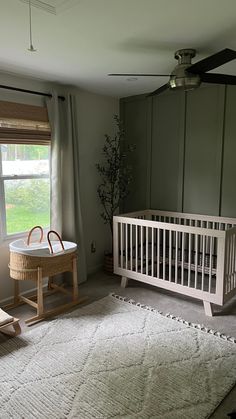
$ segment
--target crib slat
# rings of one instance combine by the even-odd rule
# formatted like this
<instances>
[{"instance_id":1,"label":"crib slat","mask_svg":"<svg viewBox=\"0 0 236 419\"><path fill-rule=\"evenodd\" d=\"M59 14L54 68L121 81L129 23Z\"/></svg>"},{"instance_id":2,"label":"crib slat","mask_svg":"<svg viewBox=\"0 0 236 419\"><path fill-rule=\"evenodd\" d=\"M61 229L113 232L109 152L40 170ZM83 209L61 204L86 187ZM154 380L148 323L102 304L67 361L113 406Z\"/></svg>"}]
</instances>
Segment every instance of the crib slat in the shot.
<instances>
[{"instance_id":1,"label":"crib slat","mask_svg":"<svg viewBox=\"0 0 236 419\"><path fill-rule=\"evenodd\" d=\"M128 225L126 222L125 227L125 261L126 271L128 268Z\"/></svg>"},{"instance_id":2,"label":"crib slat","mask_svg":"<svg viewBox=\"0 0 236 419\"><path fill-rule=\"evenodd\" d=\"M232 236L230 236L230 242L229 240L230 245L229 258L229 270L228 285L228 292L230 292L231 275L232 269Z\"/></svg>"},{"instance_id":3,"label":"crib slat","mask_svg":"<svg viewBox=\"0 0 236 419\"><path fill-rule=\"evenodd\" d=\"M234 257L233 272L233 288L235 288L236 286L236 245L235 241L236 237L234 233L233 235L234 245Z\"/></svg>"},{"instance_id":4,"label":"crib slat","mask_svg":"<svg viewBox=\"0 0 236 419\"><path fill-rule=\"evenodd\" d=\"M138 271L138 225L136 225L135 234L135 269L137 273Z\"/></svg>"},{"instance_id":5,"label":"crib slat","mask_svg":"<svg viewBox=\"0 0 236 419\"><path fill-rule=\"evenodd\" d=\"M231 274L231 270L232 254L232 236L230 236L229 239L229 268L228 283L228 292L230 292L230 286Z\"/></svg>"},{"instance_id":6,"label":"crib slat","mask_svg":"<svg viewBox=\"0 0 236 419\"><path fill-rule=\"evenodd\" d=\"M234 234L232 234L232 250L233 256L232 260L233 258L232 263L232 269L231 284L231 290L233 289L234 285L234 274L235 268L234 270L235 264L235 245Z\"/></svg>"},{"instance_id":7,"label":"crib slat","mask_svg":"<svg viewBox=\"0 0 236 419\"><path fill-rule=\"evenodd\" d=\"M227 237L226 244L226 254L225 259L226 269L226 273L225 278L226 276L225 288L226 294L228 291L228 284L229 268L229 237L225 236Z\"/></svg>"},{"instance_id":8,"label":"crib slat","mask_svg":"<svg viewBox=\"0 0 236 419\"><path fill-rule=\"evenodd\" d=\"M197 285L198 269L198 236L196 233L195 238L195 283L194 288L197 289Z\"/></svg>"},{"instance_id":9,"label":"crib slat","mask_svg":"<svg viewBox=\"0 0 236 419\"><path fill-rule=\"evenodd\" d=\"M230 275L230 280L229 284L230 288L229 290L230 292L232 288L233 272L233 266L234 252L233 239L233 235L231 235L231 260Z\"/></svg>"},{"instance_id":10,"label":"crib slat","mask_svg":"<svg viewBox=\"0 0 236 419\"><path fill-rule=\"evenodd\" d=\"M210 237L208 235L206 238L206 253L209 253L209 241ZM209 229L209 221L207 221L206 224L206 228Z\"/></svg>"},{"instance_id":11,"label":"crib slat","mask_svg":"<svg viewBox=\"0 0 236 419\"><path fill-rule=\"evenodd\" d=\"M166 261L166 231L164 228L163 233L163 280L165 280L166 264L165 259Z\"/></svg>"},{"instance_id":12,"label":"crib slat","mask_svg":"<svg viewBox=\"0 0 236 419\"><path fill-rule=\"evenodd\" d=\"M176 234L175 249L175 283L177 283L178 277L178 231L176 231L175 234Z\"/></svg>"},{"instance_id":13,"label":"crib slat","mask_svg":"<svg viewBox=\"0 0 236 419\"><path fill-rule=\"evenodd\" d=\"M149 227L146 227L146 275L148 275L148 243L149 245L148 241L149 235L148 236L149 230L148 231Z\"/></svg>"},{"instance_id":14,"label":"crib slat","mask_svg":"<svg viewBox=\"0 0 236 419\"><path fill-rule=\"evenodd\" d=\"M154 274L154 230L152 226L151 231L151 238L152 236L151 241L151 275L153 278Z\"/></svg>"},{"instance_id":15,"label":"crib slat","mask_svg":"<svg viewBox=\"0 0 236 419\"><path fill-rule=\"evenodd\" d=\"M160 276L160 230L158 227L157 232L157 278L161 277Z\"/></svg>"},{"instance_id":16,"label":"crib slat","mask_svg":"<svg viewBox=\"0 0 236 419\"><path fill-rule=\"evenodd\" d=\"M209 284L208 291L211 292L211 288L212 276L212 266L213 250L213 238L211 235L210 240L210 244L209 259L210 257L209 264Z\"/></svg>"},{"instance_id":17,"label":"crib slat","mask_svg":"<svg viewBox=\"0 0 236 419\"><path fill-rule=\"evenodd\" d=\"M140 240L141 250L140 248L141 252L141 273L143 273L143 226L141 226L141 236Z\"/></svg>"},{"instance_id":18,"label":"crib slat","mask_svg":"<svg viewBox=\"0 0 236 419\"><path fill-rule=\"evenodd\" d=\"M185 233L183 231L182 234L182 247L181 262L181 284L184 285L184 258L185 254L184 253L185 237Z\"/></svg>"},{"instance_id":19,"label":"crib slat","mask_svg":"<svg viewBox=\"0 0 236 419\"><path fill-rule=\"evenodd\" d=\"M132 272L133 268L133 242L132 244L133 239L132 234L133 236L133 226L134 225L130 224L130 269Z\"/></svg>"},{"instance_id":20,"label":"crib slat","mask_svg":"<svg viewBox=\"0 0 236 419\"><path fill-rule=\"evenodd\" d=\"M234 251L235 253L234 244L234 237L232 233L232 264L231 273L230 288L230 292L233 288L234 278Z\"/></svg>"},{"instance_id":21,"label":"crib slat","mask_svg":"<svg viewBox=\"0 0 236 419\"><path fill-rule=\"evenodd\" d=\"M118 248L118 266L121 267L121 225L119 221L118 223L118 233L117 238L118 244L117 242Z\"/></svg>"},{"instance_id":22,"label":"crib slat","mask_svg":"<svg viewBox=\"0 0 236 419\"><path fill-rule=\"evenodd\" d=\"M169 230L169 281L171 281L171 271L172 255L172 232L173 231Z\"/></svg>"},{"instance_id":23,"label":"crib slat","mask_svg":"<svg viewBox=\"0 0 236 419\"><path fill-rule=\"evenodd\" d=\"M235 288L236 284L236 275L235 277L236 273L235 271L236 259L236 249L235 236L236 238L235 234L233 234L234 250L233 254L234 254L233 272L233 288Z\"/></svg>"},{"instance_id":24,"label":"crib slat","mask_svg":"<svg viewBox=\"0 0 236 419\"><path fill-rule=\"evenodd\" d=\"M232 266L231 275L230 288L230 292L233 288L234 282L234 267L235 251L234 240L234 236L232 233Z\"/></svg>"},{"instance_id":25,"label":"crib slat","mask_svg":"<svg viewBox=\"0 0 236 419\"><path fill-rule=\"evenodd\" d=\"M231 235L230 238L230 243L229 260L229 275L228 288L228 292L230 292L231 288L232 272L232 267L233 251L233 239L232 241L233 237Z\"/></svg>"},{"instance_id":26,"label":"crib slat","mask_svg":"<svg viewBox=\"0 0 236 419\"><path fill-rule=\"evenodd\" d=\"M169 281L171 281L171 271L172 255L172 232L173 231L169 230Z\"/></svg>"},{"instance_id":27,"label":"crib slat","mask_svg":"<svg viewBox=\"0 0 236 419\"><path fill-rule=\"evenodd\" d=\"M228 293L230 289L229 285L230 277L230 272L231 256L231 238L229 235L228 244L228 270L227 285L227 291Z\"/></svg>"},{"instance_id":28,"label":"crib slat","mask_svg":"<svg viewBox=\"0 0 236 419\"><path fill-rule=\"evenodd\" d=\"M231 265L231 236L229 236L228 243L229 241L228 250L229 248L228 257L228 271L227 286L227 292L231 291L230 290L229 282L230 282Z\"/></svg>"},{"instance_id":29,"label":"crib slat","mask_svg":"<svg viewBox=\"0 0 236 419\"><path fill-rule=\"evenodd\" d=\"M120 234L121 246L120 244L121 252L121 267L123 270L123 223L120 223Z\"/></svg>"},{"instance_id":30,"label":"crib slat","mask_svg":"<svg viewBox=\"0 0 236 419\"><path fill-rule=\"evenodd\" d=\"M202 281L201 288L203 291L204 287L204 282L205 266L205 240L206 236L202 236L203 245L202 250Z\"/></svg>"},{"instance_id":31,"label":"crib slat","mask_svg":"<svg viewBox=\"0 0 236 419\"><path fill-rule=\"evenodd\" d=\"M191 247L192 243L191 242L192 238L192 234L190 232L188 235L189 242L188 261L188 287L190 287L191 269Z\"/></svg>"}]
</instances>

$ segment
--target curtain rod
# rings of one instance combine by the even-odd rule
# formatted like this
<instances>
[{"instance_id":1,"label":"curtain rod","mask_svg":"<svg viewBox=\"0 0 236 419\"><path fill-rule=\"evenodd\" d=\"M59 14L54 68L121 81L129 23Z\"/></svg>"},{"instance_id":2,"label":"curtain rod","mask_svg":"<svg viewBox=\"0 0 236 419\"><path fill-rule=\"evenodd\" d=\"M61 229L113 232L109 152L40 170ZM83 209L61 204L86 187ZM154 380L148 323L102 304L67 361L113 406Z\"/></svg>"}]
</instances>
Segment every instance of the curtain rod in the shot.
<instances>
[{"instance_id":1,"label":"curtain rod","mask_svg":"<svg viewBox=\"0 0 236 419\"><path fill-rule=\"evenodd\" d=\"M30 90L18 88L13 87L4 85L0 85L0 88L3 89L11 90L16 91L32 94L37 95L49 97L52 97L52 94L39 92L37 91ZM65 100L65 97L63 96L59 96L57 97L63 101Z\"/></svg>"}]
</instances>

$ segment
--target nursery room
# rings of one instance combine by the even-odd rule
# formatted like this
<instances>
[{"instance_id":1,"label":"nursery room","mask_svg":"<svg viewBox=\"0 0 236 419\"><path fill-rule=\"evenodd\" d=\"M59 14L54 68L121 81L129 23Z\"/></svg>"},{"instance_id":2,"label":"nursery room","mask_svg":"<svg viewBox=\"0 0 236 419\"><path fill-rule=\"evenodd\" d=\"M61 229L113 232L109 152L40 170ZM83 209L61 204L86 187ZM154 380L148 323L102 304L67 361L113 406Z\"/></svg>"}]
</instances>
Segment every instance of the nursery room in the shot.
<instances>
[{"instance_id":1,"label":"nursery room","mask_svg":"<svg viewBox=\"0 0 236 419\"><path fill-rule=\"evenodd\" d=\"M236 121L236 0L90 0L0 0L0 30L2 41L0 48L0 397L0 419L107 419L111 418L166 419L219 419L236 418L236 195L235 191Z\"/></svg>"}]
</instances>

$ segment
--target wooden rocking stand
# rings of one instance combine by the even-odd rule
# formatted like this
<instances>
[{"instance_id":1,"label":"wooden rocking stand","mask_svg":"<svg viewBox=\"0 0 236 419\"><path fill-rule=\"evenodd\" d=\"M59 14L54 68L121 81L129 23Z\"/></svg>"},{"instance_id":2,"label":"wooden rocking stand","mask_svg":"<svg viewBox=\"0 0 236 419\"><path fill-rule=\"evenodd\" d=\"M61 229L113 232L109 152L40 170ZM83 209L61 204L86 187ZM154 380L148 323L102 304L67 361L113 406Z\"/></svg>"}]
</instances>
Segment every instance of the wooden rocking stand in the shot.
<instances>
[{"instance_id":1,"label":"wooden rocking stand","mask_svg":"<svg viewBox=\"0 0 236 419\"><path fill-rule=\"evenodd\" d=\"M12 318L14 319L10 322L0 326L0 332L4 334L9 336L14 337L20 334L21 332L21 328L19 323L19 319L15 318Z\"/></svg>"},{"instance_id":2,"label":"wooden rocking stand","mask_svg":"<svg viewBox=\"0 0 236 419\"><path fill-rule=\"evenodd\" d=\"M77 250L69 253L61 253L52 257L41 257L28 255L10 251L10 263L9 265L11 278L14 279L14 302L5 307L5 309L9 309L14 308L24 303L26 303L36 309L37 313L36 315L26 320L25 323L28 324L37 322L49 317L65 312L74 306L85 301L87 297L81 298L78 297L77 266ZM72 301L50 310L45 310L44 305L44 297L57 292L61 292L72 297ZM53 282L53 276L65 272L72 272L73 278L73 286L72 291L68 290L62 285L60 286ZM36 282L37 293L28 297L20 295L19 286L19 281L21 281L30 280ZM47 235L51 255L53 251L49 236L52 233L56 234L60 242L63 250L64 247L60 237L56 232L51 230ZM43 293L43 278L49 277L48 284L48 290ZM35 226L30 232L28 238L27 243L29 246L31 233L36 228L43 229L39 226ZM41 235L40 242L42 241L42 233Z\"/></svg>"}]
</instances>

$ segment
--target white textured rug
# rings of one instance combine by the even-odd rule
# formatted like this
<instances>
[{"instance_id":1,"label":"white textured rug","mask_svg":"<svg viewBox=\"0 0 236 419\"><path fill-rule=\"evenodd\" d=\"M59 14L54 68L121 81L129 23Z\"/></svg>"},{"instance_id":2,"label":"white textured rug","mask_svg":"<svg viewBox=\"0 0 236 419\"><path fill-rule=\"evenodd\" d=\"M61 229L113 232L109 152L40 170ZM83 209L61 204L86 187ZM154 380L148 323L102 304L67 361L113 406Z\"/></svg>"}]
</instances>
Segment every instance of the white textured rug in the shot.
<instances>
[{"instance_id":1,"label":"white textured rug","mask_svg":"<svg viewBox=\"0 0 236 419\"><path fill-rule=\"evenodd\" d=\"M232 387L236 379L236 345L233 340L227 340L198 329L196 325L187 325L179 319L174 319L164 316L153 310L135 305L132 301L126 302L110 296L75 311L65 316L48 322L18 337L3 343L0 348L0 419L17 418L57 419L70 418L84 419L93 418L101 419L120 418L199 419L208 417Z\"/></svg>"}]
</instances>

